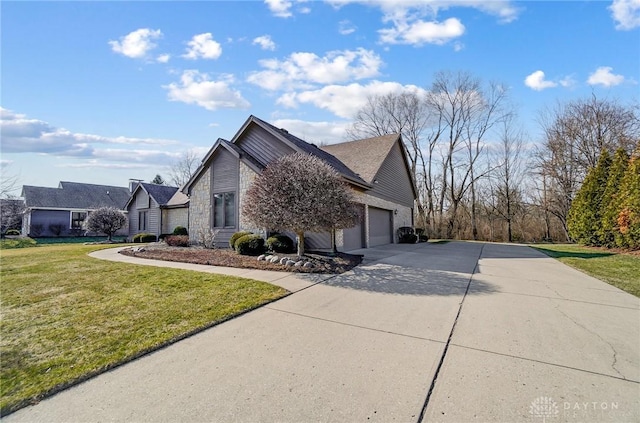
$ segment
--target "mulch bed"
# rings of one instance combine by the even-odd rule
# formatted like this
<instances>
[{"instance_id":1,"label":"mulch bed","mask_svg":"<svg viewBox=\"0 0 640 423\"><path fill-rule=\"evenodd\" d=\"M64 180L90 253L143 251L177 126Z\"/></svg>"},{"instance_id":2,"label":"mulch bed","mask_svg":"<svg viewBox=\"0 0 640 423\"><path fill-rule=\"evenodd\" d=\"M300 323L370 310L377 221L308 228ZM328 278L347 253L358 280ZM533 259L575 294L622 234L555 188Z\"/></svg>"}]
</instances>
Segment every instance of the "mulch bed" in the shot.
<instances>
[{"instance_id":1,"label":"mulch bed","mask_svg":"<svg viewBox=\"0 0 640 423\"><path fill-rule=\"evenodd\" d=\"M200 247L173 247L160 243L125 249L120 251L121 254L142 258L207 265L254 269L291 272L298 273L321 273L338 274L346 272L361 263L362 256L343 253L337 253L333 255L317 253L305 254L304 260L312 262L314 266L312 268L290 267L276 263L260 261L254 256L243 256L230 249L207 249ZM275 254L280 258L287 257L297 262L298 258L296 254Z\"/></svg>"}]
</instances>

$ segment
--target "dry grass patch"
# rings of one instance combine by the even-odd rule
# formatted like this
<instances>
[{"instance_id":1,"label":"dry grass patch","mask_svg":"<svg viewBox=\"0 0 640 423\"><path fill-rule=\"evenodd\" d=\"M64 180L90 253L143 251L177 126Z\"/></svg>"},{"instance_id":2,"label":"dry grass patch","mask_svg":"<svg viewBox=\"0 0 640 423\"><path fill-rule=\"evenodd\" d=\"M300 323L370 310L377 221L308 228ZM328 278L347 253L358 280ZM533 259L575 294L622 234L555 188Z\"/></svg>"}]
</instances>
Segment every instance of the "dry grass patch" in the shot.
<instances>
[{"instance_id":1,"label":"dry grass patch","mask_svg":"<svg viewBox=\"0 0 640 423\"><path fill-rule=\"evenodd\" d=\"M266 283L239 278L173 269L149 267L103 261L86 256L89 252L108 247L101 246L66 245L0 251L2 281L0 354L2 358L0 373L1 412L5 414L60 388L129 360L212 324L285 295L287 291Z\"/></svg>"}]
</instances>

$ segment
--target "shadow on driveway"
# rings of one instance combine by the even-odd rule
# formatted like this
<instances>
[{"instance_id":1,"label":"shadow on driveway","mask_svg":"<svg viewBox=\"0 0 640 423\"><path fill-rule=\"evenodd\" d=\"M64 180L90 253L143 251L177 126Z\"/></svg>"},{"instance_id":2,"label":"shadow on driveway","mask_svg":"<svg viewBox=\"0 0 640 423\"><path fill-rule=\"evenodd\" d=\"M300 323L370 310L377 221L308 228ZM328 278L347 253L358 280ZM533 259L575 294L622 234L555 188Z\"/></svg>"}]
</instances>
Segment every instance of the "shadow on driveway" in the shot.
<instances>
[{"instance_id":1,"label":"shadow on driveway","mask_svg":"<svg viewBox=\"0 0 640 423\"><path fill-rule=\"evenodd\" d=\"M357 267L351 271L328 280L324 282L325 285L350 289L381 293L400 295L429 296L440 296L463 295L471 276L467 275L421 268L412 268L379 263L366 266ZM473 280L473 295L486 294L497 292L493 285L486 282Z\"/></svg>"}]
</instances>

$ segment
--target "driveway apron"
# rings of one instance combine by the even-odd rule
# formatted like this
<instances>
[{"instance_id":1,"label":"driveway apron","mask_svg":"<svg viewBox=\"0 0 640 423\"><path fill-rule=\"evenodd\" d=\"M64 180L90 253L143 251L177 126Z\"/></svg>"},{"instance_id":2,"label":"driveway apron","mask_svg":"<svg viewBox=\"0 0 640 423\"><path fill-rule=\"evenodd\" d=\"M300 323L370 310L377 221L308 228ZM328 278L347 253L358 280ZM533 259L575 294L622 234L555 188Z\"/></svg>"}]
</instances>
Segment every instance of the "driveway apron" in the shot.
<instances>
[{"instance_id":1,"label":"driveway apron","mask_svg":"<svg viewBox=\"0 0 640 423\"><path fill-rule=\"evenodd\" d=\"M541 421L553 417L562 421L638 421L640 334L638 328L640 304L635 297L571 269L527 247L462 242L393 245L358 251L366 255L364 264L344 274L320 279L266 274L262 276L296 289L294 294L115 369L2 419L6 421L290 421L382 421ZM582 405L587 401L598 402L598 409L571 410L582 415L573 420L565 403Z\"/></svg>"}]
</instances>

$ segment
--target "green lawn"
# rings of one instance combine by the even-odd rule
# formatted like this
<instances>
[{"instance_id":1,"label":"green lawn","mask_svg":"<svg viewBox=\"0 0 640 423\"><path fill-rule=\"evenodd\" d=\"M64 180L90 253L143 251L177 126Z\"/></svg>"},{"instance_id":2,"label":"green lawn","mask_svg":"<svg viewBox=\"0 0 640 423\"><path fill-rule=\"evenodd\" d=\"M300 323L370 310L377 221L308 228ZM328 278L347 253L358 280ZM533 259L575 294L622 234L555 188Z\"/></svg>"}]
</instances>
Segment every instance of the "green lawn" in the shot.
<instances>
[{"instance_id":1,"label":"green lawn","mask_svg":"<svg viewBox=\"0 0 640 423\"><path fill-rule=\"evenodd\" d=\"M640 256L610 252L603 250L567 244L540 244L531 246L564 263L636 296L640 297Z\"/></svg>"},{"instance_id":2,"label":"green lawn","mask_svg":"<svg viewBox=\"0 0 640 423\"><path fill-rule=\"evenodd\" d=\"M105 370L227 318L285 295L286 290L264 283L235 277L102 261L86 256L89 252L113 246L54 245L0 251L1 269L0 376L1 414L12 411L41 396Z\"/></svg>"}]
</instances>

